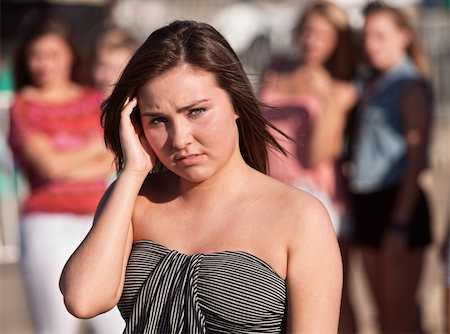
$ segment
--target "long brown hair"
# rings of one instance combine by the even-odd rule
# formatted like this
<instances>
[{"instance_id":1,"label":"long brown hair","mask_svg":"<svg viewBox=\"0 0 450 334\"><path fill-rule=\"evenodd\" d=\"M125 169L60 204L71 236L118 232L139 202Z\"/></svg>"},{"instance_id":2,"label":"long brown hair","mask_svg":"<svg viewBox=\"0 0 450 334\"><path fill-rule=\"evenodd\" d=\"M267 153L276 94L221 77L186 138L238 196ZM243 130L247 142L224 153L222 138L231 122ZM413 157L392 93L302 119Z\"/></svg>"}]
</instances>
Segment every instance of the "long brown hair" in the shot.
<instances>
[{"instance_id":1,"label":"long brown hair","mask_svg":"<svg viewBox=\"0 0 450 334\"><path fill-rule=\"evenodd\" d=\"M71 81L82 84L86 82L87 73L81 58L80 54L75 45L70 27L58 17L47 14L41 14L33 12L22 22L21 28L22 33L16 48L14 60L14 81L16 92L25 86L33 84L30 74L27 62L27 54L31 44L41 37L48 35L56 35L65 41L71 50L73 57L72 64Z\"/></svg>"},{"instance_id":2,"label":"long brown hair","mask_svg":"<svg viewBox=\"0 0 450 334\"><path fill-rule=\"evenodd\" d=\"M188 64L214 74L218 85L227 92L238 115L237 123L239 134L239 143L241 154L248 165L264 173L268 171L267 144L284 153L285 151L268 131L268 127L274 127L261 114L261 105L252 90L251 85L236 54L221 34L208 24L192 21L174 21L174 22L153 32L136 52L124 70L111 95L102 105L102 123L104 127L104 134L106 145L114 152L117 171L120 172L124 166L124 158L119 136L120 113L123 105L128 97L135 95L138 89L150 80L181 64Z\"/></svg>"},{"instance_id":3,"label":"long brown hair","mask_svg":"<svg viewBox=\"0 0 450 334\"><path fill-rule=\"evenodd\" d=\"M411 36L410 43L405 51L414 63L421 74L426 77L429 77L431 73L431 69L425 53L418 37L406 13L397 8L388 5L381 1L373 1L368 4L363 11L366 20L372 15L383 13L388 13L398 28L407 32Z\"/></svg>"},{"instance_id":4,"label":"long brown hair","mask_svg":"<svg viewBox=\"0 0 450 334\"><path fill-rule=\"evenodd\" d=\"M357 59L354 45L352 41L351 31L346 12L340 7L334 3L324 0L317 0L319 1L314 1L307 5L302 11L293 30L293 35L296 41L302 32L307 19L312 15L318 15L326 19L333 27L338 35L337 44L333 53L326 63L325 66L332 76L337 79L350 81L355 75Z\"/></svg>"}]
</instances>

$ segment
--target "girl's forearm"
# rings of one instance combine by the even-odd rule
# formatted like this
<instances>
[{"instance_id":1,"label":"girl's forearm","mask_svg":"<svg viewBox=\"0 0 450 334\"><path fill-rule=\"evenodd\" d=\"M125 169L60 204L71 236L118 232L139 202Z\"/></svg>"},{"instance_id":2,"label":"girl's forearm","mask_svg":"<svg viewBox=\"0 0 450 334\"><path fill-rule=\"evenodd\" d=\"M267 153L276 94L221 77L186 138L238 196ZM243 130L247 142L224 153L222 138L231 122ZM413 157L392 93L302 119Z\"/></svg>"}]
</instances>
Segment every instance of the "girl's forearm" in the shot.
<instances>
[{"instance_id":1,"label":"girl's forearm","mask_svg":"<svg viewBox=\"0 0 450 334\"><path fill-rule=\"evenodd\" d=\"M62 273L60 284L66 306L71 313L78 317L85 318L91 317L110 309L117 303L121 293L126 265L132 244L132 228L131 221L136 198L144 179L144 177L123 172L105 195L100 204L94 221L94 225L85 239L68 261Z\"/></svg>"}]
</instances>

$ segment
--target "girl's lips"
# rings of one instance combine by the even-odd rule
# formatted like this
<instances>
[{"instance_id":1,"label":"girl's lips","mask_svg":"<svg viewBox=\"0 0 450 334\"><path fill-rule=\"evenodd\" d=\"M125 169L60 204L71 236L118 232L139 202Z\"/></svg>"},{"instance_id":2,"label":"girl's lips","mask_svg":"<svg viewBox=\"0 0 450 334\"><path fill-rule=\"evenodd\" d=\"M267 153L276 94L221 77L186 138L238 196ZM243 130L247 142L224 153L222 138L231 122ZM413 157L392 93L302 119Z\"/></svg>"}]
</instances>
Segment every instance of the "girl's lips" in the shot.
<instances>
[{"instance_id":1,"label":"girl's lips","mask_svg":"<svg viewBox=\"0 0 450 334\"><path fill-rule=\"evenodd\" d=\"M179 164L186 166L191 166L196 164L202 161L204 156L204 154L190 154L192 155L183 156L176 159L176 163Z\"/></svg>"}]
</instances>

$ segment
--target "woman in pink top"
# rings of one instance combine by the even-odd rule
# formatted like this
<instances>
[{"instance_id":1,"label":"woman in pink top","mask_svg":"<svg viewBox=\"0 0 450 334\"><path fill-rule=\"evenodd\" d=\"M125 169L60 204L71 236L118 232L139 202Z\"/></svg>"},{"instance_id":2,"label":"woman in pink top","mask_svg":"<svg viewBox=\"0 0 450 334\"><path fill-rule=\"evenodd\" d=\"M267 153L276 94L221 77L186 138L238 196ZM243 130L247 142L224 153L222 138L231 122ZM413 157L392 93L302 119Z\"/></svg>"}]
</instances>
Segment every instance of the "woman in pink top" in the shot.
<instances>
[{"instance_id":1,"label":"woman in pink top","mask_svg":"<svg viewBox=\"0 0 450 334\"><path fill-rule=\"evenodd\" d=\"M58 287L58 280L64 264L89 231L96 206L106 187L106 181L112 170L112 157L105 148L102 138L99 105L103 99L103 94L81 85L79 59L70 41L68 28L58 20L50 18L39 18L36 22L30 25L19 45L15 59L15 80L17 92L11 108L10 142L16 161L28 179L30 191L23 204L21 223L21 241L22 245L21 262L37 333L77 333L79 321L66 311ZM117 311L93 320L92 326L95 333L119 333L124 326Z\"/></svg>"},{"instance_id":2,"label":"woman in pink top","mask_svg":"<svg viewBox=\"0 0 450 334\"><path fill-rule=\"evenodd\" d=\"M309 192L322 201L329 213L340 242L344 260L346 264L348 238L351 231L351 224L346 208L346 199L342 177L336 162L341 151L343 133L347 116L355 97L354 90L348 81L352 78L355 70L350 47L350 29L345 12L335 4L325 1L316 1L304 8L294 31L294 39L300 48L300 59L291 66L286 62L274 62L266 72L261 92L261 99L267 106L265 114L269 121L294 140L290 141L274 134L289 154L284 156L274 151L269 155L269 168L271 176ZM340 328L341 332L354 332L354 322L347 295L345 278Z\"/></svg>"}]
</instances>

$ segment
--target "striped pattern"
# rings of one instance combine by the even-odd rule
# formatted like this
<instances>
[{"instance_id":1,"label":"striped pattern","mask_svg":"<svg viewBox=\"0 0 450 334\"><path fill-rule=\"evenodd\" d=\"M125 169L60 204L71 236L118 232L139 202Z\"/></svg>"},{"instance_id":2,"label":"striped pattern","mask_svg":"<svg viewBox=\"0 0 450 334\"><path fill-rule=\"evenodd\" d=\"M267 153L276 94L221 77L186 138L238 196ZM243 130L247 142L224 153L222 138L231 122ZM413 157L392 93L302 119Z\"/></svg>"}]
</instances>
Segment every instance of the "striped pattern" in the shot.
<instances>
[{"instance_id":1,"label":"striped pattern","mask_svg":"<svg viewBox=\"0 0 450 334\"><path fill-rule=\"evenodd\" d=\"M239 251L228 251L205 254L186 255L147 240L134 243L127 269L123 293L118 306L126 323L125 333L141 334L154 333L274 333L285 332L286 316L286 285L284 280L277 275L269 265L257 257L248 253Z\"/></svg>"}]
</instances>

